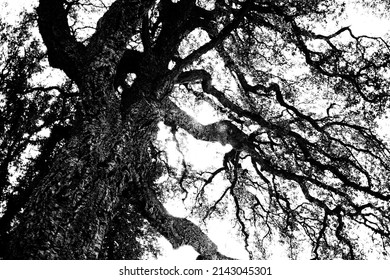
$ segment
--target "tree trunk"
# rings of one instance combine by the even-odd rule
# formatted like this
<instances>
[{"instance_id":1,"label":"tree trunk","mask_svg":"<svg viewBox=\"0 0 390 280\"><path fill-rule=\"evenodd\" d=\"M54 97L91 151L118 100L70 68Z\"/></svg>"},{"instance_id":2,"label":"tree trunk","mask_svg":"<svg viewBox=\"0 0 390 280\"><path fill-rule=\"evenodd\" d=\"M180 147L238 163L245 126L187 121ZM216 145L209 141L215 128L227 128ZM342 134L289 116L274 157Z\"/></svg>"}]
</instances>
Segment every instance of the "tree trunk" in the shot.
<instances>
[{"instance_id":1,"label":"tree trunk","mask_svg":"<svg viewBox=\"0 0 390 280\"><path fill-rule=\"evenodd\" d=\"M53 164L34 190L21 215L18 225L12 234L7 258L14 259L97 259L119 202L129 200L136 210L159 232L170 241L175 248L185 244L190 245L201 254L210 259L227 258L217 251L217 246L194 224L188 220L174 217L167 212L156 195L154 181L161 175L158 163L151 154L150 144L155 140L158 129L157 124L162 121L165 113L162 99L168 95L172 88L175 75L165 75L170 61L168 54L150 52L142 56L143 62L138 69L137 78L131 88L125 88L121 97L114 86L119 64L126 50L126 45L134 30L128 26L137 26L154 1L116 0L98 23L96 32L91 38L87 47L79 43L71 36L62 0L41 0L38 10L40 32L48 49L49 60L52 66L62 69L78 86L80 94L76 120L72 125L71 135L54 154Z\"/></svg>"}]
</instances>

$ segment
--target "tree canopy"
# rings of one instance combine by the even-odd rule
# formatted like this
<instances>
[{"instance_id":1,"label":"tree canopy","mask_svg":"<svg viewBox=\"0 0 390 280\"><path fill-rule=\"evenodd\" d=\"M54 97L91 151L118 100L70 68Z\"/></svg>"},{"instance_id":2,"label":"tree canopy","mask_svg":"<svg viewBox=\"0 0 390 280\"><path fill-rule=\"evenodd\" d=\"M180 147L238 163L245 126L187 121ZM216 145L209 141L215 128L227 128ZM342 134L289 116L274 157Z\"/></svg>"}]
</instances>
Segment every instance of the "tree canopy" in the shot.
<instances>
[{"instance_id":1,"label":"tree canopy","mask_svg":"<svg viewBox=\"0 0 390 280\"><path fill-rule=\"evenodd\" d=\"M250 259L266 259L272 257L272 247L279 243L288 258L342 259L388 258L390 247L390 143L380 128L389 111L389 81L390 47L387 38L360 34L350 26L340 26L338 20L350 5L358 4L381 17L381 9L389 9L385 2L326 0L295 1L245 0L40 0L34 12L24 14L15 26L1 20L0 114L0 259L138 259L159 256L158 238L164 237L175 248L190 245L205 259L230 259L236 256L225 254L207 233L208 224L217 218L230 221L235 237L242 245ZM189 154L195 143L204 147L214 142L216 161L194 165ZM179 197L187 208L186 217L167 211L170 199Z\"/></svg>"}]
</instances>

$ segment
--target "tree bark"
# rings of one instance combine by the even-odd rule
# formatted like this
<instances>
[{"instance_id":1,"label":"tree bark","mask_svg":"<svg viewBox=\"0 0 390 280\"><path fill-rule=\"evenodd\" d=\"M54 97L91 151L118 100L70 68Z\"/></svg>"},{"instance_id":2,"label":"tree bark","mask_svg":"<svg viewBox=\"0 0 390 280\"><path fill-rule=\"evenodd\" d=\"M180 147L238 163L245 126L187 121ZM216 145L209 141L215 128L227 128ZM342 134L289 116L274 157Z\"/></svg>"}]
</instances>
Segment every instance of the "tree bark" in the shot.
<instances>
[{"instance_id":1,"label":"tree bark","mask_svg":"<svg viewBox=\"0 0 390 280\"><path fill-rule=\"evenodd\" d=\"M97 24L97 29L87 45L78 42L72 34L63 0L40 0L37 11L39 29L48 51L50 65L60 69L78 85L80 101L77 105L77 117L71 125L71 132L59 149L50 149L49 154L53 155L52 165L41 167L42 179L39 175L34 183L29 199L17 220L18 224L9 235L11 239L6 257L12 259L97 259L118 205L125 198L176 248L186 244L193 246L198 252L210 259L228 258L218 252L217 247L196 225L186 219L174 217L166 211L154 191L156 179L161 175L150 153L149 144L154 141L157 133L157 123L163 119L164 111L172 108L160 108L163 100L169 93L180 68L174 73L168 73L168 64L184 36L199 24L190 20L196 1L181 1L175 4L170 1L161 1L164 7L162 15L164 25L153 51L149 48L145 53L128 56L127 44L155 1L123 0L115 1ZM124 89L120 97L115 86L121 83L130 71L137 73L137 79L131 87ZM189 63L208 49L204 49L185 61ZM219 134L213 135L210 140L222 141ZM122 73L122 63L134 64L130 67L125 66ZM171 28L176 29L171 35ZM150 40L144 36L143 41Z\"/></svg>"},{"instance_id":2,"label":"tree bark","mask_svg":"<svg viewBox=\"0 0 390 280\"><path fill-rule=\"evenodd\" d=\"M13 230L7 257L11 259L97 259L114 214L114 210L123 196L127 196L135 207L175 248L187 244L192 246L201 254L211 259L229 259L218 252L217 247L196 225L186 219L177 218L169 214L159 200L154 190L154 180L159 177L155 163L150 154L149 143L154 141L157 131L157 123L162 120L161 109L155 99L166 95L173 86L174 76L167 78L161 77L161 69L167 69L168 57L157 57L152 52L142 58L144 63L138 73L137 85L132 87L130 93L125 90L122 100L115 88L115 78L119 63L125 52L127 42L134 32L129 26L137 26L154 1L115 1L98 23L97 29L87 46L78 43L71 35L62 0L41 0L38 10L40 32L48 49L49 61L52 66L62 69L79 87L81 101L77 110L77 118L73 124L69 139L54 156L53 163L46 175L34 190L19 220L19 225ZM132 96L143 97L129 103ZM174 47L180 42L178 37Z\"/></svg>"},{"instance_id":3,"label":"tree bark","mask_svg":"<svg viewBox=\"0 0 390 280\"><path fill-rule=\"evenodd\" d=\"M49 60L52 66L62 69L71 79L75 80L79 88L82 99L78 109L78 118L73 125L73 134L55 157L54 163L39 185L33 192L11 240L9 258L26 259L93 259L97 258L106 232L113 215L113 210L118 202L124 185L122 171L144 152L142 143L149 143L156 133L155 124L148 127L148 133L140 134L139 126L124 126L120 116L120 101L113 87L115 71L128 39L133 35L132 29L127 26L137 25L154 1L116 1L102 18L96 33L88 46L83 47L71 37L62 1L53 1L41 0L38 8L39 24L41 34L48 49ZM139 125L136 113L132 123ZM147 120L148 115L141 120Z\"/></svg>"}]
</instances>

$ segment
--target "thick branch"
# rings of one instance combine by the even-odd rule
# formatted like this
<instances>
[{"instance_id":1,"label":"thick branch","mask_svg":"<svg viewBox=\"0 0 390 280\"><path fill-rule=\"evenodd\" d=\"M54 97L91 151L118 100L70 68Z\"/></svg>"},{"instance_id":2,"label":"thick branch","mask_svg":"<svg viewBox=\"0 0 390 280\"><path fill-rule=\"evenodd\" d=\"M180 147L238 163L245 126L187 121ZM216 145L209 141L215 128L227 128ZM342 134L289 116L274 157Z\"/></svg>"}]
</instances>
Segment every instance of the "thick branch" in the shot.
<instances>
[{"instance_id":1,"label":"thick branch","mask_svg":"<svg viewBox=\"0 0 390 280\"><path fill-rule=\"evenodd\" d=\"M232 259L219 252L216 244L196 225L192 222L184 218L175 217L169 214L158 198L154 190L147 184L143 183L141 179L135 179L136 183L132 186L136 188L135 192L131 191L135 196L135 200L134 204L143 215L157 231L161 234L172 244L173 248L177 248L184 245L192 246L197 252L209 259Z\"/></svg>"},{"instance_id":2,"label":"thick branch","mask_svg":"<svg viewBox=\"0 0 390 280\"><path fill-rule=\"evenodd\" d=\"M124 51L129 39L136 32L135 27L140 23L144 16L155 1L149 0L144 1L134 0L117 0L111 5L109 9L99 21L98 21L96 33L92 37L88 49L93 53L95 53L101 49L103 45L107 45L115 51Z\"/></svg>"},{"instance_id":3,"label":"thick branch","mask_svg":"<svg viewBox=\"0 0 390 280\"><path fill-rule=\"evenodd\" d=\"M77 42L73 35L71 34L67 19L67 13L64 8L62 0L41 0L38 9L37 7L39 31L48 50L48 55L51 66L61 69L72 79L79 82L81 72L82 58L85 52L85 48L81 43Z\"/></svg>"},{"instance_id":4,"label":"thick branch","mask_svg":"<svg viewBox=\"0 0 390 280\"><path fill-rule=\"evenodd\" d=\"M201 140L213 142L218 142L223 145L230 144L233 148L241 150L247 141L247 135L238 128L228 120L224 120L207 125L203 125L197 121L197 120L190 116L170 100L164 100L165 120L166 124L171 125L175 125L185 130L195 137L196 139Z\"/></svg>"}]
</instances>

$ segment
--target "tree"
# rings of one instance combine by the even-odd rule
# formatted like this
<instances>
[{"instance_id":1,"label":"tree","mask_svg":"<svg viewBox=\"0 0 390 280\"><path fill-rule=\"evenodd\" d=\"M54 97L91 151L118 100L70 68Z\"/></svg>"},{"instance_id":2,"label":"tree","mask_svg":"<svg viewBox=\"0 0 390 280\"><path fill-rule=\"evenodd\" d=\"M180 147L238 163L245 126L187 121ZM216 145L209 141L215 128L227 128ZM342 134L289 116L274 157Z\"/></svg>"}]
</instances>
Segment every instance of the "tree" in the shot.
<instances>
[{"instance_id":1,"label":"tree","mask_svg":"<svg viewBox=\"0 0 390 280\"><path fill-rule=\"evenodd\" d=\"M390 150L387 142L378 133L378 120L385 116L388 106L388 90L389 46L384 38L356 35L350 27L329 27L343 11L346 4L333 0L290 1L188 0L174 1L104 0L40 0L35 13L26 15L18 27L13 28L2 23L1 43L4 50L1 69L1 154L0 193L2 209L0 221L0 257L11 259L100 259L141 258L146 251L157 255L156 238L162 235L176 248L189 244L205 259L228 259L195 220L206 221L213 217L229 216L238 229L237 234L251 258L267 258L267 249L275 240L284 243L289 258L298 258L304 247L310 248L312 259L348 258L353 259L367 258L372 248L383 258L387 258L389 248ZM168 127L179 149L187 144L183 135L190 135L199 141L214 142L231 146L216 169L198 170L187 163L185 152L180 164L173 166L167 159L166 147L158 143L157 135L162 124ZM163 203L170 195L182 195L193 204L193 220L177 217L167 211ZM188 113L188 106L200 104L212 105L220 120L204 125ZM38 81L37 76L60 68L65 78L52 86ZM217 187L216 178L223 178L229 185ZM35 39L31 32L37 25L41 38ZM211 192L221 193L218 199L211 199ZM368 239L371 247L364 247Z\"/></svg>"}]
</instances>

